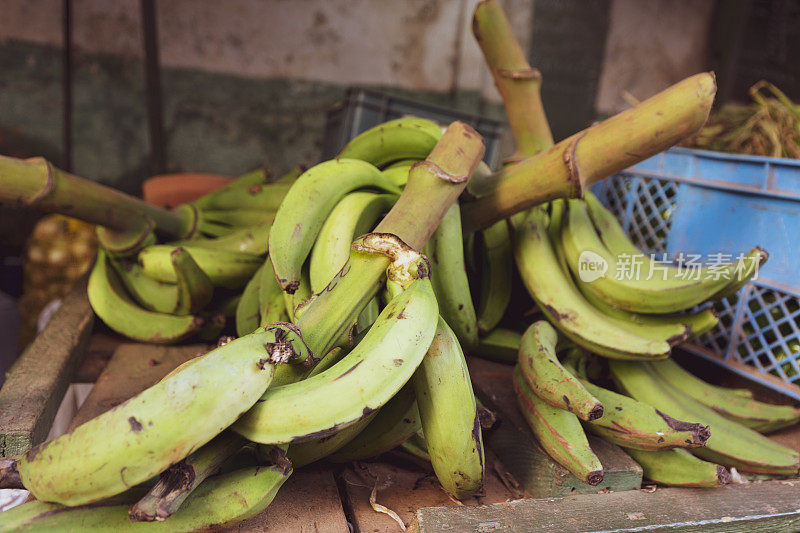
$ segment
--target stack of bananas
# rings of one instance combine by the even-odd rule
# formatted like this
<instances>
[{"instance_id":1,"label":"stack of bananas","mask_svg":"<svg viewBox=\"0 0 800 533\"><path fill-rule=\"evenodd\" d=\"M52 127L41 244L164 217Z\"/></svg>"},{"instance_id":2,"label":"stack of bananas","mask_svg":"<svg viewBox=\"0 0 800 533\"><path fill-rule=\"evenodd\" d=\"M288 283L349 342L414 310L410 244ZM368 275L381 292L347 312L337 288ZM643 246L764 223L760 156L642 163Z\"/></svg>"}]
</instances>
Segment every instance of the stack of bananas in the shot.
<instances>
[{"instance_id":1,"label":"stack of bananas","mask_svg":"<svg viewBox=\"0 0 800 533\"><path fill-rule=\"evenodd\" d=\"M18 305L23 319L23 328L20 339L20 347L26 346L36 334L39 315L48 303L63 297L78 278L90 268L96 254L97 242L93 226L79 220L58 214L47 215L37 222L27 244L23 266L24 272L23 295Z\"/></svg>"},{"instance_id":2,"label":"stack of bananas","mask_svg":"<svg viewBox=\"0 0 800 533\"><path fill-rule=\"evenodd\" d=\"M472 129L457 123L446 131L428 120L409 117L385 123L355 138L338 157L278 183L265 183L249 174L191 204L206 223L204 236L165 244L146 243L134 258L101 247L87 287L95 313L110 327L131 338L153 342L174 342L194 336L217 337L225 328L218 316L234 316L238 338L221 338L218 348L181 366L151 388L59 438L40 445L21 456L0 461L0 486L20 482L39 500L0 514L2 527L121 527L130 521L167 521L171 530L190 530L210 524L234 523L262 511L294 469L325 457L335 462L372 457L411 440L419 454L429 459L446 492L459 499L475 494L483 486L484 458L480 421L462 347L477 345L477 319L468 285L458 205L449 208L422 255L394 235L396 228L419 220L405 216L402 201L417 203L425 179L451 202L467 182L457 177L474 169L482 153L482 142ZM254 196L278 208L244 211L241 206ZM386 284L363 281L385 270ZM419 203L421 218L434 208ZM358 294L342 286L359 286ZM154 486L147 481L162 474Z\"/></svg>"},{"instance_id":3,"label":"stack of bananas","mask_svg":"<svg viewBox=\"0 0 800 533\"><path fill-rule=\"evenodd\" d=\"M757 247L738 263L714 267L724 275L712 276L701 270L696 278L684 280L677 267L662 267L662 276L648 280L646 275L626 281L601 271L625 254L644 258L626 236L614 217L589 192L584 200L556 201L530 211L515 233L514 252L523 281L546 319L532 324L520 338L514 380L519 406L542 447L558 462L587 484L602 482L602 466L586 441L585 430L622 447L641 465L647 478L668 485L711 487L730 482L731 476L724 466L761 474L795 475L800 467L798 452L782 446L758 434L786 427L800 421L800 409L757 402L747 391L728 390L705 383L669 359L671 347L715 327L718 320L710 308L692 312L679 312L736 292L753 275L756 268L766 260L766 253ZM589 382L590 373L598 380L610 376L618 393ZM587 250L600 266L593 270L585 267Z\"/></svg>"}]
</instances>

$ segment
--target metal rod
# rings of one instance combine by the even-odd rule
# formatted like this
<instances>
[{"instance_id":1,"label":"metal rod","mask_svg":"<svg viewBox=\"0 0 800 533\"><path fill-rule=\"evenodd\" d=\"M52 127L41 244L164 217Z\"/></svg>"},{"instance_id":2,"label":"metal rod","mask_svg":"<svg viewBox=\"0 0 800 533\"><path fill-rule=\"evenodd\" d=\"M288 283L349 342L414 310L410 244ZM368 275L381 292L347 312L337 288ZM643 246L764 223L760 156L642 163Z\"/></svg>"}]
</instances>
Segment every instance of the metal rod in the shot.
<instances>
[{"instance_id":1,"label":"metal rod","mask_svg":"<svg viewBox=\"0 0 800 533\"><path fill-rule=\"evenodd\" d=\"M145 61L146 100L150 143L150 172L157 174L163 173L166 168L166 157L164 137L162 93L160 74L157 26L155 4L154 0L141 0Z\"/></svg>"}]
</instances>

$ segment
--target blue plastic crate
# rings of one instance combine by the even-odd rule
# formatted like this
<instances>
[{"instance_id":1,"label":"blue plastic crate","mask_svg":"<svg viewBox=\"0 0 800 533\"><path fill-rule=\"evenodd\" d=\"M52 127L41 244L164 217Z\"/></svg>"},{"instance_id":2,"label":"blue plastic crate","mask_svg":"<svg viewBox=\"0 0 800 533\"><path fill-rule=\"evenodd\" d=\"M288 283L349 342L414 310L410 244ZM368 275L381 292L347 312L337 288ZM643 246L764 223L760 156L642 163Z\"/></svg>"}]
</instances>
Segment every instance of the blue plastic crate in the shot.
<instances>
[{"instance_id":1,"label":"blue plastic crate","mask_svg":"<svg viewBox=\"0 0 800 533\"><path fill-rule=\"evenodd\" d=\"M680 254L700 254L704 257L719 253L735 257L758 245L770 253L768 262L759 270L758 279L751 282L736 295L715 304L721 324L698 340L683 346L687 350L722 365L739 374L800 400L800 254L796 248L800 243L800 161L786 159L736 155L674 147L595 185L593 191L617 216L635 243L646 253L666 254L667 259Z\"/></svg>"}]
</instances>

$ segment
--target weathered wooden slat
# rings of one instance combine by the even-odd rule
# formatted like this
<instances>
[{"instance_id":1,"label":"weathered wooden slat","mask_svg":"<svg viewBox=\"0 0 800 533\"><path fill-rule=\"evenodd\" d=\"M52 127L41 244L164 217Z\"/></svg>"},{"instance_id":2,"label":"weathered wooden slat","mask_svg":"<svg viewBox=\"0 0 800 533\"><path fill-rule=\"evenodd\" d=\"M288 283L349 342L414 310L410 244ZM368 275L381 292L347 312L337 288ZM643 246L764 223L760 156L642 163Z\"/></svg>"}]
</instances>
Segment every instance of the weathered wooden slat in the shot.
<instances>
[{"instance_id":1,"label":"weathered wooden slat","mask_svg":"<svg viewBox=\"0 0 800 533\"><path fill-rule=\"evenodd\" d=\"M8 372L6 381L0 393L0 456L10 456L20 454L46 438L59 406L75 370L82 357L93 325L94 317L86 294L87 278L83 276L65 297L45 328L33 341Z\"/></svg>"},{"instance_id":2,"label":"weathered wooden slat","mask_svg":"<svg viewBox=\"0 0 800 533\"><path fill-rule=\"evenodd\" d=\"M467 532L527 532L598 531L631 532L637 531L724 532L778 531L791 532L800 531L800 480L730 485L716 489L659 488L652 493L641 490L591 495L577 495L554 499L530 499L479 507L452 507L426 508L418 510L411 531L426 532L452 531Z\"/></svg>"},{"instance_id":3,"label":"weathered wooden slat","mask_svg":"<svg viewBox=\"0 0 800 533\"><path fill-rule=\"evenodd\" d=\"M343 511L332 469L321 467L308 467L295 472L281 488L272 503L264 512L233 527L222 531L259 532L340 533L348 531L347 521Z\"/></svg>"},{"instance_id":4,"label":"weathered wooden slat","mask_svg":"<svg viewBox=\"0 0 800 533\"><path fill-rule=\"evenodd\" d=\"M460 505L445 493L429 466L425 468L414 467L411 463L404 465L380 460L365 462L356 462L345 465L340 474L340 484L345 494L345 500L349 515L356 531L373 533L394 532L400 531L399 524L386 514L375 511L370 504L370 498L373 488L377 486L376 502L396 512L405 525L410 525L418 509L425 507L454 506ZM475 506L505 501L522 496L505 487L495 467L502 468L496 458L488 451L486 458L487 467L484 482L483 493L476 497L463 500L465 506Z\"/></svg>"},{"instance_id":5,"label":"weathered wooden slat","mask_svg":"<svg viewBox=\"0 0 800 533\"><path fill-rule=\"evenodd\" d=\"M120 344L129 342L129 340L118 335L99 331L95 328L90 337L85 352L83 359L76 369L72 381L75 383L94 383L105 368L114 352Z\"/></svg>"},{"instance_id":6,"label":"weathered wooden slat","mask_svg":"<svg viewBox=\"0 0 800 533\"><path fill-rule=\"evenodd\" d=\"M262 513L226 531L268 531L335 532L347 531L347 522L342 507L335 478L330 468L309 467L294 473L278 493L272 504ZM141 344L122 344L116 350L73 420L72 428L123 402L155 383L172 370L184 362L204 353L209 348L205 345L176 346L172 347Z\"/></svg>"},{"instance_id":7,"label":"weathered wooden slat","mask_svg":"<svg viewBox=\"0 0 800 533\"><path fill-rule=\"evenodd\" d=\"M642 481L642 469L619 447L594 437L589 437L590 445L604 467L604 480L599 486L591 486L578 479L557 463L541 448L518 409L511 381L512 366L476 358L469 358L468 364L475 391L481 400L498 415L500 422L486 435L486 442L511 474L515 477L531 496L536 498L557 497L572 494L595 493L601 490L621 491L639 489Z\"/></svg>"}]
</instances>

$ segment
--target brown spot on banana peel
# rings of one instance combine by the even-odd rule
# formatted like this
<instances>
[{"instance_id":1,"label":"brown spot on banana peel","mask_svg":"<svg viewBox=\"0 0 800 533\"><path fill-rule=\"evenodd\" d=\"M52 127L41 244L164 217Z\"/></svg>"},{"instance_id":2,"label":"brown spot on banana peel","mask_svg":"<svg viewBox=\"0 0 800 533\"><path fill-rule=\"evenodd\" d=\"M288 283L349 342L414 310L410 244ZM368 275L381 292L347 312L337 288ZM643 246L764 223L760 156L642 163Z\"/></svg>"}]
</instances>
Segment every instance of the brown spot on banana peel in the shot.
<instances>
[{"instance_id":1,"label":"brown spot on banana peel","mask_svg":"<svg viewBox=\"0 0 800 533\"><path fill-rule=\"evenodd\" d=\"M665 421L670 428L676 431L684 431L691 432L692 436L692 441L687 440L687 444L698 446L704 446L710 435L710 427L697 423L691 423L675 419L655 408L656 413Z\"/></svg>"},{"instance_id":2,"label":"brown spot on banana peel","mask_svg":"<svg viewBox=\"0 0 800 533\"><path fill-rule=\"evenodd\" d=\"M128 418L128 421L133 432L138 433L142 431L143 427L142 424L134 417L132 416Z\"/></svg>"},{"instance_id":3,"label":"brown spot on banana peel","mask_svg":"<svg viewBox=\"0 0 800 533\"><path fill-rule=\"evenodd\" d=\"M17 460L14 458L0 458L0 488L4 489L9 488L24 488L17 466ZM31 460L37 454L34 452L31 457L26 451L26 459ZM27 451L30 452L36 448L33 448Z\"/></svg>"}]
</instances>

